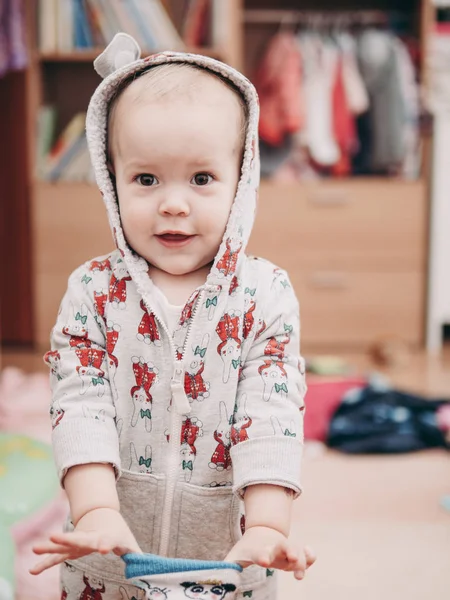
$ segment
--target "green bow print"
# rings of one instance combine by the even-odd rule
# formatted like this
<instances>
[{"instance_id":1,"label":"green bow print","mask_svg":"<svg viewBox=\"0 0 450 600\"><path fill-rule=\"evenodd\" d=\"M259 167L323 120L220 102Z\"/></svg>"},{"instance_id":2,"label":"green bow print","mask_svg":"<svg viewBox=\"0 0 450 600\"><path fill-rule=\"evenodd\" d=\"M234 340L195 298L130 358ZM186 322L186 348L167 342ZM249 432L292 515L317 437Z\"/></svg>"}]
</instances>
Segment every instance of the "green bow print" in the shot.
<instances>
[{"instance_id":1,"label":"green bow print","mask_svg":"<svg viewBox=\"0 0 450 600\"><path fill-rule=\"evenodd\" d=\"M240 365L240 360L234 360L233 358L232 363L233 366L236 370Z\"/></svg>"},{"instance_id":2,"label":"green bow print","mask_svg":"<svg viewBox=\"0 0 450 600\"><path fill-rule=\"evenodd\" d=\"M294 432L290 432L289 428L284 431L284 435L288 437L296 437L296 433Z\"/></svg>"},{"instance_id":3,"label":"green bow print","mask_svg":"<svg viewBox=\"0 0 450 600\"><path fill-rule=\"evenodd\" d=\"M187 470L193 471L193 462L192 460L188 461L183 460L182 465L183 470L189 469Z\"/></svg>"},{"instance_id":4,"label":"green bow print","mask_svg":"<svg viewBox=\"0 0 450 600\"><path fill-rule=\"evenodd\" d=\"M274 575L274 570L268 569L266 569L266 577L273 577Z\"/></svg>"},{"instance_id":5,"label":"green bow print","mask_svg":"<svg viewBox=\"0 0 450 600\"><path fill-rule=\"evenodd\" d=\"M287 280L283 280L282 282L281 280L281 285L285 288L291 287L288 281Z\"/></svg>"},{"instance_id":6,"label":"green bow print","mask_svg":"<svg viewBox=\"0 0 450 600\"><path fill-rule=\"evenodd\" d=\"M202 359L203 357L204 359L206 352L207 348L200 348L198 345L195 350L194 355L200 355Z\"/></svg>"},{"instance_id":7,"label":"green bow print","mask_svg":"<svg viewBox=\"0 0 450 600\"><path fill-rule=\"evenodd\" d=\"M87 315L82 315L78 312L75 317L75 320L79 320L81 321L83 325L85 325L87 321Z\"/></svg>"},{"instance_id":8,"label":"green bow print","mask_svg":"<svg viewBox=\"0 0 450 600\"><path fill-rule=\"evenodd\" d=\"M141 456L139 459L139 466L144 465L147 467L145 468L150 468L152 460L151 458L145 459L145 458Z\"/></svg>"},{"instance_id":9,"label":"green bow print","mask_svg":"<svg viewBox=\"0 0 450 600\"><path fill-rule=\"evenodd\" d=\"M92 278L87 276L86 274L82 277L81 281L82 283L86 283L87 285L91 280L92 282Z\"/></svg>"},{"instance_id":10,"label":"green bow print","mask_svg":"<svg viewBox=\"0 0 450 600\"><path fill-rule=\"evenodd\" d=\"M284 384L278 385L280 384L275 384L275 390L278 394L281 391L288 393L288 390L286 384L282 383Z\"/></svg>"},{"instance_id":11,"label":"green bow print","mask_svg":"<svg viewBox=\"0 0 450 600\"><path fill-rule=\"evenodd\" d=\"M291 325L284 324L284 330L289 333L292 333L293 329L293 326Z\"/></svg>"},{"instance_id":12,"label":"green bow print","mask_svg":"<svg viewBox=\"0 0 450 600\"><path fill-rule=\"evenodd\" d=\"M104 385L104 381L103 378L99 377L97 378L92 378L92 384L95 386L100 385Z\"/></svg>"},{"instance_id":13,"label":"green bow print","mask_svg":"<svg viewBox=\"0 0 450 600\"><path fill-rule=\"evenodd\" d=\"M147 417L147 418L151 419L151 413L150 409L145 409L147 410L142 409L141 408L140 413L141 418Z\"/></svg>"},{"instance_id":14,"label":"green bow print","mask_svg":"<svg viewBox=\"0 0 450 600\"><path fill-rule=\"evenodd\" d=\"M217 306L218 302L218 297L216 296L212 299L207 299L206 302L206 308L208 308L211 306Z\"/></svg>"},{"instance_id":15,"label":"green bow print","mask_svg":"<svg viewBox=\"0 0 450 600\"><path fill-rule=\"evenodd\" d=\"M252 598L253 594L253 591L251 590L249 591L247 591L243 593L243 597L246 598L244 597Z\"/></svg>"},{"instance_id":16,"label":"green bow print","mask_svg":"<svg viewBox=\"0 0 450 600\"><path fill-rule=\"evenodd\" d=\"M247 287L246 289L245 287L245 293L249 293L252 297L254 296L256 292L256 288L252 288L252 289Z\"/></svg>"}]
</instances>

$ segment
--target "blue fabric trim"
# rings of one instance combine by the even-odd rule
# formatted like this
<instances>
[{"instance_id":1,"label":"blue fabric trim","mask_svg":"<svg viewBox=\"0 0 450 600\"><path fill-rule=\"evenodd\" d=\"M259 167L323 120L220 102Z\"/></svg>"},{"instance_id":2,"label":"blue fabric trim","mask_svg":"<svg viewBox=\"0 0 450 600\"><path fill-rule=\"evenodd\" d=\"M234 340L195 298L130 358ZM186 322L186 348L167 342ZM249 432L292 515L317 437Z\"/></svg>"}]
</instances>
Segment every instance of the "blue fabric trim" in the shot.
<instances>
[{"instance_id":1,"label":"blue fabric trim","mask_svg":"<svg viewBox=\"0 0 450 600\"><path fill-rule=\"evenodd\" d=\"M138 577L184 572L208 570L234 570L240 572L243 570L241 566L235 563L202 561L195 560L166 558L150 554L140 554L131 553L121 556L126 565L125 572L125 577L128 579Z\"/></svg>"}]
</instances>

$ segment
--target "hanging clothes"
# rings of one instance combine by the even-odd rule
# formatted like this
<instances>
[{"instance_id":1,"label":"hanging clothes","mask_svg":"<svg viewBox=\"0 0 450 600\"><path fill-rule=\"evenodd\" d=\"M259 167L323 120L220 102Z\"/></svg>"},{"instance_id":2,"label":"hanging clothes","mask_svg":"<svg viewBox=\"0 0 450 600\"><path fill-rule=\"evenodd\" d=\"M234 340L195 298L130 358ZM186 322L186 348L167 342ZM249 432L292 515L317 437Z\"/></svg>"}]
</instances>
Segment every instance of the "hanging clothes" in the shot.
<instances>
[{"instance_id":1,"label":"hanging clothes","mask_svg":"<svg viewBox=\"0 0 450 600\"><path fill-rule=\"evenodd\" d=\"M324 177L344 177L352 175L401 175L409 179L415 179L420 173L420 104L416 68L408 47L402 40L391 32L370 27L355 32L335 26L328 29L304 29L294 38L292 33L278 33L271 42L258 70L257 82L261 95L261 105L262 173L280 180L300 180Z\"/></svg>"},{"instance_id":2,"label":"hanging clothes","mask_svg":"<svg viewBox=\"0 0 450 600\"><path fill-rule=\"evenodd\" d=\"M304 124L304 104L302 96L302 64L295 38L292 33L280 32L272 38L255 79L255 83L259 96L261 111L259 130L261 139L274 146L281 145L285 137L298 131Z\"/></svg>"},{"instance_id":3,"label":"hanging clothes","mask_svg":"<svg viewBox=\"0 0 450 600\"><path fill-rule=\"evenodd\" d=\"M25 68L27 63L27 52L25 40L25 8L22 0L0 0L0 77L11 71L21 70Z\"/></svg>"}]
</instances>

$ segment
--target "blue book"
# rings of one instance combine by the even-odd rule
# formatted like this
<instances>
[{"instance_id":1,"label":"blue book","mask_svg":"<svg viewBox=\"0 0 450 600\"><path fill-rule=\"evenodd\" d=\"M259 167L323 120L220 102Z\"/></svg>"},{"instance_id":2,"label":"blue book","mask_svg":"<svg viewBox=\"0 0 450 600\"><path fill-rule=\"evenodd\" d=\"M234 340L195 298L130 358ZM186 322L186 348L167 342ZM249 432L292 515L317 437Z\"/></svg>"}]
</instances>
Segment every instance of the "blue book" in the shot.
<instances>
[{"instance_id":1,"label":"blue book","mask_svg":"<svg viewBox=\"0 0 450 600\"><path fill-rule=\"evenodd\" d=\"M146 19L144 18L143 13L140 9L140 4L143 0L127 0L126 6L130 13L133 19L138 26L141 34L147 46L146 50L154 50L158 48L157 41L151 31L149 23L146 23Z\"/></svg>"},{"instance_id":2,"label":"blue book","mask_svg":"<svg viewBox=\"0 0 450 600\"><path fill-rule=\"evenodd\" d=\"M93 47L93 41L92 34L86 12L84 0L72 0L73 2L74 27L75 39L75 48L89 48Z\"/></svg>"},{"instance_id":3,"label":"blue book","mask_svg":"<svg viewBox=\"0 0 450 600\"><path fill-rule=\"evenodd\" d=\"M71 162L78 154L84 150L86 143L85 137L85 133L83 132L67 149L61 157L56 165L48 174L47 179L51 181L55 181L61 178L63 172Z\"/></svg>"}]
</instances>

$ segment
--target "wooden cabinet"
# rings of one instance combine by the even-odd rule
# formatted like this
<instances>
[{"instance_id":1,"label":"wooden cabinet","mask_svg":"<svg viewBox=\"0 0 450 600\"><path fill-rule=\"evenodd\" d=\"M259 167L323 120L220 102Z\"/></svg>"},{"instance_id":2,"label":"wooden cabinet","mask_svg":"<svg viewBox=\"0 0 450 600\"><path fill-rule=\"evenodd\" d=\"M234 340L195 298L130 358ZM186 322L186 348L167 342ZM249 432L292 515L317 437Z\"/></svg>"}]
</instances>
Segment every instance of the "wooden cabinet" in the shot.
<instances>
[{"instance_id":1,"label":"wooden cabinet","mask_svg":"<svg viewBox=\"0 0 450 600\"><path fill-rule=\"evenodd\" d=\"M256 222L249 249L252 253L266 257L288 271L299 298L301 307L303 343L308 347L364 347L383 336L396 336L414 345L422 344L423 334L426 249L427 196L424 182L369 180L330 181L286 186L262 183Z\"/></svg>"}]
</instances>

